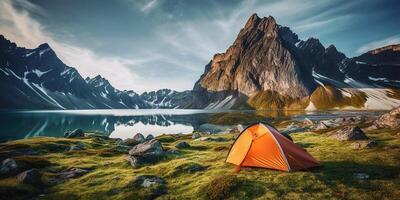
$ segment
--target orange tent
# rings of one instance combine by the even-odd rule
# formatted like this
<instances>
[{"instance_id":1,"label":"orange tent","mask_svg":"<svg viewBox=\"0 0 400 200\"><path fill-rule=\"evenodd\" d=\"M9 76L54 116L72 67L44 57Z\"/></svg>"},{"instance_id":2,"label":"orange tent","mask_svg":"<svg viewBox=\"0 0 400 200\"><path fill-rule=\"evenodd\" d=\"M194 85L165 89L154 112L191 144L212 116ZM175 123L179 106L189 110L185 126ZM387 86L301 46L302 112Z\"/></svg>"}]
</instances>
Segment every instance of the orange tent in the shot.
<instances>
[{"instance_id":1,"label":"orange tent","mask_svg":"<svg viewBox=\"0 0 400 200\"><path fill-rule=\"evenodd\" d=\"M227 156L226 162L234 164L240 167L242 166L267 168L285 171L289 172L294 171L302 170L320 165L318 161L311 156L307 151L295 144L284 136L276 129L272 126L261 123L251 125L242 131L233 144Z\"/></svg>"}]
</instances>

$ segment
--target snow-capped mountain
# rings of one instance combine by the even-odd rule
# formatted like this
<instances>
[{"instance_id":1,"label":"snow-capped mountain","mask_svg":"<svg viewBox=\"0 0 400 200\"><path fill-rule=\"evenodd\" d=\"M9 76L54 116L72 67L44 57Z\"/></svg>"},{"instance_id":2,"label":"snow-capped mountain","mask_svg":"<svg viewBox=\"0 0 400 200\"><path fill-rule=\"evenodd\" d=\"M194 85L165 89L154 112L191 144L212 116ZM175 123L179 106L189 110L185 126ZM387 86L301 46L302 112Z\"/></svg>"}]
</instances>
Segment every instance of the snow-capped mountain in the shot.
<instances>
[{"instance_id":1,"label":"snow-capped mountain","mask_svg":"<svg viewBox=\"0 0 400 200\"><path fill-rule=\"evenodd\" d=\"M153 108L189 108L191 105L192 100L191 91L186 91L180 92L168 89L160 89L160 90L148 92L144 92L139 96Z\"/></svg>"},{"instance_id":2,"label":"snow-capped mountain","mask_svg":"<svg viewBox=\"0 0 400 200\"><path fill-rule=\"evenodd\" d=\"M210 63L206 65L204 73L196 83L193 90L193 108L223 109L238 108L263 109L337 109L341 108L358 109L389 109L400 105L400 45L393 45L370 51L358 57L348 58L332 45L326 48L315 38L310 38L304 41L299 39L289 28L278 25L273 17L260 18L254 13L239 33L233 44L229 47L225 53L215 54Z\"/></svg>"},{"instance_id":3,"label":"snow-capped mountain","mask_svg":"<svg viewBox=\"0 0 400 200\"><path fill-rule=\"evenodd\" d=\"M0 37L0 87L2 94L0 97L0 108L5 109L89 109L94 108L98 109L117 108L148 108L149 106L135 93L131 91L120 91L111 86L107 80L98 76L92 79L83 79L77 70L64 64L56 55L48 44L43 44L34 49L28 49L20 47L1 36Z\"/></svg>"}]
</instances>

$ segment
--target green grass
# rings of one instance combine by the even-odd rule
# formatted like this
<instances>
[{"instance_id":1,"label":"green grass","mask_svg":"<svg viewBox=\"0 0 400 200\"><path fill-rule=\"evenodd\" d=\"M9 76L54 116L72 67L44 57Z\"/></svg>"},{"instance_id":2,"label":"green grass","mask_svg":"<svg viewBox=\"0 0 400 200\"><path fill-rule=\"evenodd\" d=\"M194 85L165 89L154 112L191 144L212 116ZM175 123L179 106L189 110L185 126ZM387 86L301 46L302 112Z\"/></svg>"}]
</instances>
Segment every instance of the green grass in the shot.
<instances>
[{"instance_id":1,"label":"green grass","mask_svg":"<svg viewBox=\"0 0 400 200\"><path fill-rule=\"evenodd\" d=\"M56 185L45 185L46 191L18 183L15 176L7 178L0 179L0 199L12 195L14 199L24 199L45 193L40 199L145 199L154 197L160 188L152 188L144 189L132 184L139 175L155 175L166 179L166 193L160 196L161 199L218 199L222 198L235 199L397 199L400 195L400 139L397 131L381 130L367 132L368 136L378 141L377 148L356 150L351 148L351 142L340 142L322 133L311 133L311 132L292 134L294 141L300 145L321 162L322 167L310 171L296 172L290 173L258 168L243 168L238 174L234 173L234 166L224 162L230 146L233 141L221 142L193 141L189 136L160 136L163 140L164 149L177 149L173 146L182 141L190 142L191 148L178 150L182 153L176 156L169 156L155 165L150 165L139 168L132 168L125 159L125 154L110 150L115 146L115 142L111 140L51 138L33 138L0 144L0 154L10 150L30 148L41 153L36 156L15 156L17 162L26 164L26 168L33 167L42 170L44 182L54 176L56 171L72 167L91 168L91 172L81 177ZM81 142L87 146L85 150L70 152L63 150L65 145L69 145ZM371 178L364 180L354 179L354 173L367 173ZM197 165L204 166L205 170L189 172L188 167ZM211 136L220 137L233 138L230 134Z\"/></svg>"}]
</instances>

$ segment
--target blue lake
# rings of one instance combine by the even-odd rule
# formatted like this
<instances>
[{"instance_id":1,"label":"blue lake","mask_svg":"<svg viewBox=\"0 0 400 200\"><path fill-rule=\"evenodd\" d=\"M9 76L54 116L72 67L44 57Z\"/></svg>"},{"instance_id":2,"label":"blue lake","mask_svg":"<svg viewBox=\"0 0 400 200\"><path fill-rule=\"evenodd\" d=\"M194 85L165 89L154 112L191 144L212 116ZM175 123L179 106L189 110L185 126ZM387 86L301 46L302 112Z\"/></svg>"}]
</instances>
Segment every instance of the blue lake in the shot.
<instances>
[{"instance_id":1,"label":"blue lake","mask_svg":"<svg viewBox=\"0 0 400 200\"><path fill-rule=\"evenodd\" d=\"M69 131L80 128L87 132L94 132L103 134L115 138L130 138L137 133L141 133L145 136L149 134L156 136L162 134L173 134L180 133L187 134L196 131L211 132L209 133L228 131L232 128L232 125L214 125L209 123L209 119L217 113L228 112L233 115L239 115L245 112L255 113L256 111L224 111L202 110L174 109L129 109L125 110L54 110L32 111L0 111L0 142L38 136L45 136L62 137L65 131ZM306 117L315 120L329 119L344 116L373 115L379 114L379 112L363 111L332 111L316 112L294 111L257 111L257 113L265 116L265 122L277 118L286 118L294 120L302 120Z\"/></svg>"}]
</instances>

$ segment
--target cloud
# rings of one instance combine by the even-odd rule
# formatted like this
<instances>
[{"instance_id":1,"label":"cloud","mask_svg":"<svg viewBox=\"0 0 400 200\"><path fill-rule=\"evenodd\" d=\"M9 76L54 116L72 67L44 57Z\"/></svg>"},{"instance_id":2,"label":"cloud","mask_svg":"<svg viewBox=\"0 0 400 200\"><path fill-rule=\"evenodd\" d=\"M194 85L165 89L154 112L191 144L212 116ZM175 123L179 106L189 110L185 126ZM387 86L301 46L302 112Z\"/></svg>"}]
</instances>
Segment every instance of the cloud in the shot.
<instances>
[{"instance_id":1,"label":"cloud","mask_svg":"<svg viewBox=\"0 0 400 200\"><path fill-rule=\"evenodd\" d=\"M150 11L157 6L158 2L157 0L150 0L146 2L145 3L141 8L140 10L143 12L148 12Z\"/></svg>"},{"instance_id":2,"label":"cloud","mask_svg":"<svg viewBox=\"0 0 400 200\"><path fill-rule=\"evenodd\" d=\"M383 39L381 40L373 41L365 44L359 47L356 52L360 54L363 53L367 52L367 51L375 49L381 47L393 44L399 44L400 42L400 34L392 36Z\"/></svg>"},{"instance_id":3,"label":"cloud","mask_svg":"<svg viewBox=\"0 0 400 200\"><path fill-rule=\"evenodd\" d=\"M68 65L76 68L83 77L93 77L99 74L106 78L118 89L131 89L135 86L140 85L138 77L130 68L131 67L145 62L145 60L135 59L128 59L117 57L106 57L97 55L96 53L89 49L59 41L52 35L46 32L43 26L29 15L28 10L32 12L33 11L40 15L45 15L44 11L39 7L26 1L17 1L3 0L0 4L0 32L7 38L15 42L20 46L31 48L35 48L42 43L48 43L60 58L64 62ZM17 6L23 9L16 9Z\"/></svg>"}]
</instances>

